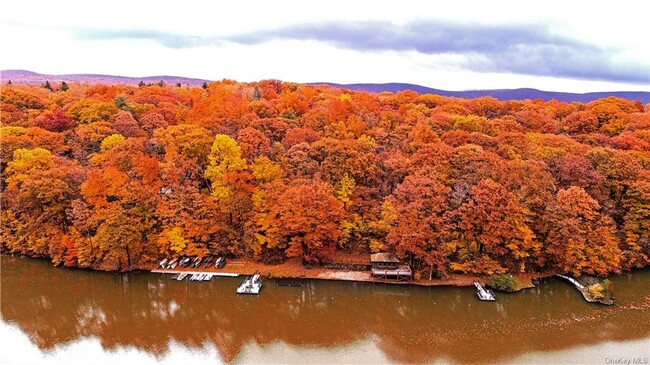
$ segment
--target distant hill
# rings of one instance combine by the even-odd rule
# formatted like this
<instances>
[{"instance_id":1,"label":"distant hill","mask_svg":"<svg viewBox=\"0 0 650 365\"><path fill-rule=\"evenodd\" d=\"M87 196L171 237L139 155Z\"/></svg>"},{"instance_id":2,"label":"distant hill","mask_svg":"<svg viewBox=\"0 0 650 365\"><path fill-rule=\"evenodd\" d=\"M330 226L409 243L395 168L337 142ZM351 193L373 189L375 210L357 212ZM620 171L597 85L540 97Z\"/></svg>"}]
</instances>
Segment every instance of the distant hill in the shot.
<instances>
[{"instance_id":1,"label":"distant hill","mask_svg":"<svg viewBox=\"0 0 650 365\"><path fill-rule=\"evenodd\" d=\"M391 92L396 92L408 90L414 91L421 94L436 94L449 97L470 98L475 98L487 96L491 96L500 100L508 100L541 99L546 101L554 99L566 102L579 102L586 103L598 99L610 96L614 96L634 101L638 100L645 104L650 102L650 92L632 91L595 92L587 93L575 93L544 91L530 88L512 89L479 90L457 91L449 91L431 88L419 85L403 83L392 83L374 84L368 83L346 84L340 84L323 82L321 83L309 83L312 85L320 85L324 84L329 86L351 90L373 92L377 93L386 91Z\"/></svg>"},{"instance_id":2,"label":"distant hill","mask_svg":"<svg viewBox=\"0 0 650 365\"><path fill-rule=\"evenodd\" d=\"M340 84L325 82L310 83L310 85L324 85L345 89L378 93L386 91L395 92L410 90L423 94L436 94L444 96L466 98L474 98L486 96L491 96L503 100L541 99L546 101L554 99L566 102L579 102L586 103L593 100L610 96L615 96L631 100L638 100L645 104L650 102L650 92L620 91L607 92L577 93L555 92L545 91L529 88L513 89L480 90L458 91L450 91L431 88L419 85L403 83L388 83L376 84L368 83ZM48 75L24 70L2 70L0 76L3 83L10 80L14 83L31 84L41 84L47 81L51 83L70 82L138 85L141 81L145 83L153 83L162 81L168 84L180 83L184 85L199 86L210 80L171 76L159 76L133 77L93 74Z\"/></svg>"},{"instance_id":3,"label":"distant hill","mask_svg":"<svg viewBox=\"0 0 650 365\"><path fill-rule=\"evenodd\" d=\"M44 74L23 70L1 70L0 77L3 83L10 80L14 83L29 84L41 84L48 80L51 83L70 82L74 82L92 84L96 83L115 84L138 85L141 81L145 83L154 83L162 81L167 84L173 84L180 83L183 85L188 84L192 86L200 86L205 82L211 82L209 80L172 76L159 76L133 77L93 74L80 74L52 75Z\"/></svg>"}]
</instances>

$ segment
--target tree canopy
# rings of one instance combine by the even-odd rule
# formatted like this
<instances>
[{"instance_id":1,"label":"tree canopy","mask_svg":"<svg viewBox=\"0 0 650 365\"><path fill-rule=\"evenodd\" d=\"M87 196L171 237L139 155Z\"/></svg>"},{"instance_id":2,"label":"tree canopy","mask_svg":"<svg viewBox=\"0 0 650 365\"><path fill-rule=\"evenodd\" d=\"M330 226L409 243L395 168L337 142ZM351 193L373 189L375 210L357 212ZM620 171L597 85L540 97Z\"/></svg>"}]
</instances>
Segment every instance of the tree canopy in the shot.
<instances>
[{"instance_id":1,"label":"tree canopy","mask_svg":"<svg viewBox=\"0 0 650 365\"><path fill-rule=\"evenodd\" d=\"M462 99L405 92L375 94L323 86L312 86L268 80L248 84L225 80L196 87L155 84L138 86L62 83L60 87L3 84L0 97L2 241L0 250L50 258L57 264L109 270L145 269L164 256L220 254L276 263L296 257L311 265L327 262L333 254L366 254L387 250L410 264L422 279L457 273L486 274L527 272L553 272L600 275L648 266L650 260L650 107L613 96L585 104L535 100L501 101L494 98Z\"/></svg>"}]
</instances>

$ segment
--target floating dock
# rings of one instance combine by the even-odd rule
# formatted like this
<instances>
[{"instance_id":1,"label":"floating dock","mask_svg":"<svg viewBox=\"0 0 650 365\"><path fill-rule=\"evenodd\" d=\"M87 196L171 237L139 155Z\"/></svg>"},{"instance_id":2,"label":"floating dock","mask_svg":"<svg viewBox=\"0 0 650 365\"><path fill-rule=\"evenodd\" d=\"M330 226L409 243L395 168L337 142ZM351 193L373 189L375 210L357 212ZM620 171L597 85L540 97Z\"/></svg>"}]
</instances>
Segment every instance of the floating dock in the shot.
<instances>
[{"instance_id":1,"label":"floating dock","mask_svg":"<svg viewBox=\"0 0 650 365\"><path fill-rule=\"evenodd\" d=\"M250 276L243 280L239 286L236 290L237 294L259 294L260 289L261 291L262 283L261 277L259 274L255 274Z\"/></svg>"},{"instance_id":2,"label":"floating dock","mask_svg":"<svg viewBox=\"0 0 650 365\"><path fill-rule=\"evenodd\" d=\"M189 276L191 281L210 281L214 277L237 277L240 275L236 273L219 272L201 271L187 271L183 270L161 269L157 269L150 271L153 273L171 274L176 275L171 278L180 281Z\"/></svg>"},{"instance_id":3,"label":"floating dock","mask_svg":"<svg viewBox=\"0 0 650 365\"><path fill-rule=\"evenodd\" d=\"M190 281L203 281L203 277L206 275L210 275L209 274L197 273L198 274L194 274L190 277Z\"/></svg>"},{"instance_id":4,"label":"floating dock","mask_svg":"<svg viewBox=\"0 0 650 365\"><path fill-rule=\"evenodd\" d=\"M474 286L476 287L477 291L477 295L481 301L495 301L496 297L493 291L485 288L478 282L474 282Z\"/></svg>"}]
</instances>

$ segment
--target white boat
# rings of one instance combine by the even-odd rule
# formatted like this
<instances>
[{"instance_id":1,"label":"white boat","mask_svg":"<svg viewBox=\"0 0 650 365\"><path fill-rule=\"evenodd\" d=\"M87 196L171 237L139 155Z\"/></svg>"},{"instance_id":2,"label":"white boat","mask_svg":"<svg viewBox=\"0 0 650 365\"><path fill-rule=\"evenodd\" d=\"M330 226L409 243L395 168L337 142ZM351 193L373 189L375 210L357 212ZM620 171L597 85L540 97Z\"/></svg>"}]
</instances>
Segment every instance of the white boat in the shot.
<instances>
[{"instance_id":1,"label":"white boat","mask_svg":"<svg viewBox=\"0 0 650 365\"><path fill-rule=\"evenodd\" d=\"M474 286L476 287L477 291L477 295L481 301L495 301L496 299L495 295L493 291L485 288L478 282L474 282Z\"/></svg>"},{"instance_id":2,"label":"white boat","mask_svg":"<svg viewBox=\"0 0 650 365\"><path fill-rule=\"evenodd\" d=\"M166 258L164 259L160 262L159 267L164 269L165 267L166 269L166 263L167 265L168 259Z\"/></svg>"},{"instance_id":3,"label":"white boat","mask_svg":"<svg viewBox=\"0 0 650 365\"><path fill-rule=\"evenodd\" d=\"M250 276L243 280L237 289L237 294L257 294L261 291L262 283L261 277L259 274L255 274Z\"/></svg>"},{"instance_id":4,"label":"white boat","mask_svg":"<svg viewBox=\"0 0 650 365\"><path fill-rule=\"evenodd\" d=\"M187 273L180 273L176 279L177 280L181 281L181 280L185 279L185 278L187 275Z\"/></svg>"},{"instance_id":5,"label":"white boat","mask_svg":"<svg viewBox=\"0 0 650 365\"><path fill-rule=\"evenodd\" d=\"M203 281L210 281L212 277L212 275L210 274L205 274L203 278Z\"/></svg>"}]
</instances>

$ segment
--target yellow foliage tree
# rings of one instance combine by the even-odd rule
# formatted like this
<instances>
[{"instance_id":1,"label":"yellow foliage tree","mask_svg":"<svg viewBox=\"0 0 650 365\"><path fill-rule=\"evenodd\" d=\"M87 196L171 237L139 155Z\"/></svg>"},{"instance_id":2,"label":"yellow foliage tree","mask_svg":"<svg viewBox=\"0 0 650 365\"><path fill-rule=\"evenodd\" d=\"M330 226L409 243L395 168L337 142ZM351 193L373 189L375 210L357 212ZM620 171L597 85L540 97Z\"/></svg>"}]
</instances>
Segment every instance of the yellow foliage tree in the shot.
<instances>
[{"instance_id":1,"label":"yellow foliage tree","mask_svg":"<svg viewBox=\"0 0 650 365\"><path fill-rule=\"evenodd\" d=\"M336 186L335 195L347 208L350 204L352 195L356 186L354 178L345 173L344 175Z\"/></svg>"},{"instance_id":2,"label":"yellow foliage tree","mask_svg":"<svg viewBox=\"0 0 650 365\"><path fill-rule=\"evenodd\" d=\"M9 176L7 179L8 188L16 188L30 176L30 174L36 171L43 171L54 167L54 157L50 151L41 148L29 149L24 149L16 149L13 154L13 160L7 164L7 173Z\"/></svg>"},{"instance_id":3,"label":"yellow foliage tree","mask_svg":"<svg viewBox=\"0 0 650 365\"><path fill-rule=\"evenodd\" d=\"M101 141L101 145L100 148L101 152L105 152L113 148L122 142L125 138L120 134L113 134L103 139L102 143Z\"/></svg>"},{"instance_id":4,"label":"yellow foliage tree","mask_svg":"<svg viewBox=\"0 0 650 365\"><path fill-rule=\"evenodd\" d=\"M224 210L228 210L228 201L232 194L232 190L228 183L227 179L229 174L241 171L246 168L246 162L241 155L241 150L236 141L227 135L220 134L215 137L208 159L209 163L205 175L211 182L212 196L215 200Z\"/></svg>"},{"instance_id":5,"label":"yellow foliage tree","mask_svg":"<svg viewBox=\"0 0 650 365\"><path fill-rule=\"evenodd\" d=\"M183 251L187 247L187 243L183 235L183 231L180 227L175 227L167 232L166 236L171 250L176 253Z\"/></svg>"},{"instance_id":6,"label":"yellow foliage tree","mask_svg":"<svg viewBox=\"0 0 650 365\"><path fill-rule=\"evenodd\" d=\"M272 161L266 156L262 156L255 159L254 163L251 167L253 175L258 182L263 184L277 180L281 178L284 172L280 164L276 163Z\"/></svg>"}]
</instances>

